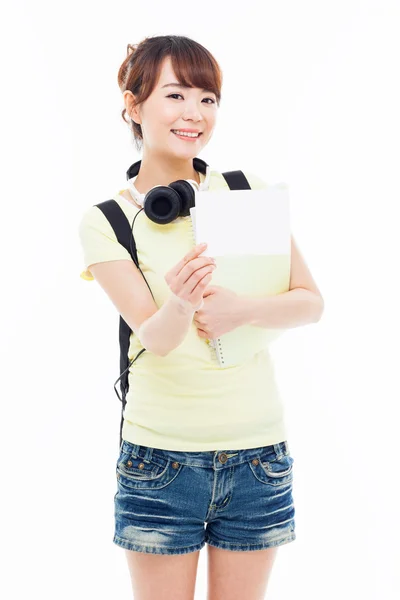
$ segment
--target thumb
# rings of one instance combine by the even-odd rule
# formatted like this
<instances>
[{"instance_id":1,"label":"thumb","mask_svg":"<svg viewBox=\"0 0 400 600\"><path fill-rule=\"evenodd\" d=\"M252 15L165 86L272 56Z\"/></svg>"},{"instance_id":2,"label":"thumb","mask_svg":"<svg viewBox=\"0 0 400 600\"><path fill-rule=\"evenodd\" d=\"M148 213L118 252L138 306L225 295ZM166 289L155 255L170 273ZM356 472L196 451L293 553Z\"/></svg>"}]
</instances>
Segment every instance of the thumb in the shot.
<instances>
[{"instance_id":1,"label":"thumb","mask_svg":"<svg viewBox=\"0 0 400 600\"><path fill-rule=\"evenodd\" d=\"M203 293L203 298L204 298L214 293L215 293L216 290L215 290L214 286L207 286L207 287Z\"/></svg>"}]
</instances>

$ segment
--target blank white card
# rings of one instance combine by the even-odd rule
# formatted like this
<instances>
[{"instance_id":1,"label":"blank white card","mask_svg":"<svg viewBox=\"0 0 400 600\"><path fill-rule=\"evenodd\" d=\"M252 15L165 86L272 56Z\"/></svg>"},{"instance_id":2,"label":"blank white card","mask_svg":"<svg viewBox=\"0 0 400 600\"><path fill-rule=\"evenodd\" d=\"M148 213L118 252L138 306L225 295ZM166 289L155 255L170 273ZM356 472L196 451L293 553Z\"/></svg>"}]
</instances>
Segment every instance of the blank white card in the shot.
<instances>
[{"instance_id":1,"label":"blank white card","mask_svg":"<svg viewBox=\"0 0 400 600\"><path fill-rule=\"evenodd\" d=\"M196 243L207 242L206 256L285 254L290 253L290 208L288 187L284 182L259 190L231 190L199 192L195 191L195 208L190 209L195 235Z\"/></svg>"}]
</instances>

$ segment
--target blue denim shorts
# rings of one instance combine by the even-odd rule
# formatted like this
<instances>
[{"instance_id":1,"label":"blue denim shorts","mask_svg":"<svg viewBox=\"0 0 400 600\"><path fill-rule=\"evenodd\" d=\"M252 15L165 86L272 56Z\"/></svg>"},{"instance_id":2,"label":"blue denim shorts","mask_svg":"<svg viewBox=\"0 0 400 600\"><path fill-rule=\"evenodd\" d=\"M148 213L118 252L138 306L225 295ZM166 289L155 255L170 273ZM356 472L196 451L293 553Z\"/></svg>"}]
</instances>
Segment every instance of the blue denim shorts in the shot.
<instances>
[{"instance_id":1,"label":"blue denim shorts","mask_svg":"<svg viewBox=\"0 0 400 600\"><path fill-rule=\"evenodd\" d=\"M181 554L200 550L206 543L219 548L237 551L258 550L281 545L295 540L295 512L292 494L294 460L290 454L287 441L267 446L249 449L190 452L165 450L134 444L122 439L116 466L117 490L114 499L115 529L113 542L126 549L147 553L164 554Z\"/></svg>"}]
</instances>

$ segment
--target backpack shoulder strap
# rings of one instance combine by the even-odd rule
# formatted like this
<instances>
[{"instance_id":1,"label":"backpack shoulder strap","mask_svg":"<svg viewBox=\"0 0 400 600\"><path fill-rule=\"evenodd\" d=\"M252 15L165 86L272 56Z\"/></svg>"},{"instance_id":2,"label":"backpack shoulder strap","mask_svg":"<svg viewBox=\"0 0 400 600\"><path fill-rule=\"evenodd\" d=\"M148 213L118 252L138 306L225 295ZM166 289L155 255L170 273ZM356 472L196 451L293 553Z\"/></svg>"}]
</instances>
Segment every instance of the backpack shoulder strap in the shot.
<instances>
[{"instance_id":1,"label":"backpack shoulder strap","mask_svg":"<svg viewBox=\"0 0 400 600\"><path fill-rule=\"evenodd\" d=\"M139 267L136 245L128 219L119 205L113 198L95 205L101 210L110 223L115 233L118 242L128 251L137 267ZM118 398L122 404L121 412L120 431L119 445L121 448L122 438L123 416L126 403L126 397L129 387L129 351L130 337L132 330L120 314L119 323L120 368L120 376L114 384L114 388ZM120 386L121 398L119 395L115 386L120 379ZM145 351L143 349L139 354Z\"/></svg>"},{"instance_id":2,"label":"backpack shoulder strap","mask_svg":"<svg viewBox=\"0 0 400 600\"><path fill-rule=\"evenodd\" d=\"M230 189L233 190L248 189L252 189L247 179L244 174L242 170L235 170L233 171L223 172L222 174L227 182Z\"/></svg>"},{"instance_id":3,"label":"backpack shoulder strap","mask_svg":"<svg viewBox=\"0 0 400 600\"><path fill-rule=\"evenodd\" d=\"M132 235L132 245L131 242L131 227L125 214L119 205L113 198L95 205L101 210L110 223L113 229L119 243L129 252L137 267L139 267L136 246L134 238Z\"/></svg>"}]
</instances>

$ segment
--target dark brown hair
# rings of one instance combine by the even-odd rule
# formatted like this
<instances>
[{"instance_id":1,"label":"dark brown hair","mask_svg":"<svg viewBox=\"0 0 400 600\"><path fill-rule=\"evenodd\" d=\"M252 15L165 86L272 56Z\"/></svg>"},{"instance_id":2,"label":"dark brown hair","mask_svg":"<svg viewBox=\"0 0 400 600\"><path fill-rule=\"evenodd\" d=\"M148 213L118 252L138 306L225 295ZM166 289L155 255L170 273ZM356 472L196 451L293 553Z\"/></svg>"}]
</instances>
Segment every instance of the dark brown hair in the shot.
<instances>
[{"instance_id":1,"label":"dark brown hair","mask_svg":"<svg viewBox=\"0 0 400 600\"><path fill-rule=\"evenodd\" d=\"M147 37L137 45L127 44L127 56L118 71L118 84L122 92L129 90L135 95L137 105L145 101L151 94L160 76L162 63L166 57L170 57L172 66L179 82L186 86L209 90L215 93L218 107L221 100L222 72L216 60L208 50L196 41L184 36L167 35L161 36ZM123 120L131 126L137 150L141 150L143 142L141 126L131 119L125 120L126 108L121 113Z\"/></svg>"}]
</instances>

